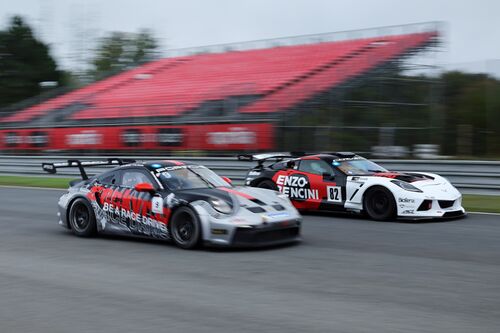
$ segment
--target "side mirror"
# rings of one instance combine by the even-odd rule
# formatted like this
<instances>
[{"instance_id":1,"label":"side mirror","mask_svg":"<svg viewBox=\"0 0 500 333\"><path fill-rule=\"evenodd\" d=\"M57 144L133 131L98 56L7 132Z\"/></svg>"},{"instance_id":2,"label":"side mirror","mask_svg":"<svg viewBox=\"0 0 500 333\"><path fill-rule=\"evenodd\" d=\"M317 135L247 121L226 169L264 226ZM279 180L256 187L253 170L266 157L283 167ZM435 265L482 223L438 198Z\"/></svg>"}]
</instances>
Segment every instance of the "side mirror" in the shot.
<instances>
[{"instance_id":1,"label":"side mirror","mask_svg":"<svg viewBox=\"0 0 500 333\"><path fill-rule=\"evenodd\" d=\"M146 192L151 193L155 192L155 190L153 186L149 183L139 183L135 185L134 189L138 192Z\"/></svg>"},{"instance_id":2,"label":"side mirror","mask_svg":"<svg viewBox=\"0 0 500 333\"><path fill-rule=\"evenodd\" d=\"M325 179L331 179L335 178L334 174L332 173L324 172L323 174L322 172L322 177Z\"/></svg>"},{"instance_id":3,"label":"side mirror","mask_svg":"<svg viewBox=\"0 0 500 333\"><path fill-rule=\"evenodd\" d=\"M230 178L223 176L222 178L223 180L231 185L232 185L232 180Z\"/></svg>"}]
</instances>

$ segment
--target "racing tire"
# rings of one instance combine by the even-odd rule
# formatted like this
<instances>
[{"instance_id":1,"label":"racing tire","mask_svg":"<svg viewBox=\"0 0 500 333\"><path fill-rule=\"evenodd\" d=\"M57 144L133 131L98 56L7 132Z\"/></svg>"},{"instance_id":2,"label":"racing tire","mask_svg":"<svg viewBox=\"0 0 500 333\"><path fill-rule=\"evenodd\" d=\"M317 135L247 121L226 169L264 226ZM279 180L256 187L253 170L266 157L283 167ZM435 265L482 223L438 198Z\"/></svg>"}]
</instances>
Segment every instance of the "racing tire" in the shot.
<instances>
[{"instance_id":1,"label":"racing tire","mask_svg":"<svg viewBox=\"0 0 500 333\"><path fill-rule=\"evenodd\" d=\"M202 232L201 231L201 226L197 215L190 207L181 207L176 210L172 216L170 224L170 231L172 240L177 247L184 249L191 249L195 248L200 244Z\"/></svg>"},{"instance_id":2,"label":"racing tire","mask_svg":"<svg viewBox=\"0 0 500 333\"><path fill-rule=\"evenodd\" d=\"M386 221L394 219L396 216L396 203L393 195L387 188L379 186L371 187L364 196L363 201L363 205L365 213L372 219L378 221Z\"/></svg>"},{"instance_id":3,"label":"racing tire","mask_svg":"<svg viewBox=\"0 0 500 333\"><path fill-rule=\"evenodd\" d=\"M82 198L77 198L71 205L69 213L69 223L72 231L76 236L83 237L91 237L97 235L97 228L95 215L93 210L89 202Z\"/></svg>"},{"instance_id":4,"label":"racing tire","mask_svg":"<svg viewBox=\"0 0 500 333\"><path fill-rule=\"evenodd\" d=\"M278 189L276 185L273 181L269 180L264 180L260 182L259 182L257 186L259 188L268 189L277 191Z\"/></svg>"}]
</instances>

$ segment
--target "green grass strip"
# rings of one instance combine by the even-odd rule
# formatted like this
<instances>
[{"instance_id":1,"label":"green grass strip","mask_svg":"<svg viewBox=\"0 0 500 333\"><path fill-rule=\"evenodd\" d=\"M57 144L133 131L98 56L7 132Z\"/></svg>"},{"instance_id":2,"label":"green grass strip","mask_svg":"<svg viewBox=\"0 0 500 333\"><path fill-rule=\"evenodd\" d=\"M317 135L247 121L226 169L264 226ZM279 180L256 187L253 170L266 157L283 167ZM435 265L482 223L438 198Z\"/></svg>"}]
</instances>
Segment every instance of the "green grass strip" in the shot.
<instances>
[{"instance_id":1,"label":"green grass strip","mask_svg":"<svg viewBox=\"0 0 500 333\"><path fill-rule=\"evenodd\" d=\"M475 212L481 212L500 213L500 196L486 195L477 195L463 194L463 205L466 211Z\"/></svg>"},{"instance_id":2,"label":"green grass strip","mask_svg":"<svg viewBox=\"0 0 500 333\"><path fill-rule=\"evenodd\" d=\"M56 188L66 189L69 185L69 181L73 178L48 177L20 176L0 175L0 185L17 186L35 187Z\"/></svg>"}]
</instances>

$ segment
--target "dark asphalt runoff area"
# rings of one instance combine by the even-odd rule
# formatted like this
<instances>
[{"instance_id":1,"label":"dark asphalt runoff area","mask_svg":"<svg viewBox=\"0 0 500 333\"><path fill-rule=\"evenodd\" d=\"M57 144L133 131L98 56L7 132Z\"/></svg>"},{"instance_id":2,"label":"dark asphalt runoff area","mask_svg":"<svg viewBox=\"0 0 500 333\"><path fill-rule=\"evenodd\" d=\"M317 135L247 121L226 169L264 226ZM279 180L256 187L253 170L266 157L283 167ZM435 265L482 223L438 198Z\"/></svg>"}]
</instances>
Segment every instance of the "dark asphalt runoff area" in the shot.
<instances>
[{"instance_id":1,"label":"dark asphalt runoff area","mask_svg":"<svg viewBox=\"0 0 500 333\"><path fill-rule=\"evenodd\" d=\"M78 238L56 224L56 202L62 191L9 188L3 187L0 193L0 332L299 332L441 332L500 332L500 216L470 214L466 219L435 223L384 223L344 216L310 215L304 216L302 244L259 250L206 250L184 251L165 243L116 237Z\"/></svg>"}]
</instances>

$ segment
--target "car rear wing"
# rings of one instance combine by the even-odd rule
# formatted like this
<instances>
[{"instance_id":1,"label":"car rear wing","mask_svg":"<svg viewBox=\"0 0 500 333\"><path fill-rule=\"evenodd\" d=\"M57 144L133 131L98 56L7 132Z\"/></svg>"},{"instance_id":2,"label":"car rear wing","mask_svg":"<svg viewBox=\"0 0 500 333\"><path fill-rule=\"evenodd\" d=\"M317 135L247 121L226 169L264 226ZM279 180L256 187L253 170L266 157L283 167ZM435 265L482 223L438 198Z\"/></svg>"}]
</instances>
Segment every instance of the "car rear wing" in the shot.
<instances>
[{"instance_id":1,"label":"car rear wing","mask_svg":"<svg viewBox=\"0 0 500 333\"><path fill-rule=\"evenodd\" d=\"M238 160L243 161L256 161L260 167L261 166L262 166L264 162L269 160L280 161L287 158L296 158L303 155L299 154L301 153L289 152L285 152L281 153L274 153L252 154L242 154L238 155Z\"/></svg>"},{"instance_id":2,"label":"car rear wing","mask_svg":"<svg viewBox=\"0 0 500 333\"><path fill-rule=\"evenodd\" d=\"M94 167L116 165L121 165L135 163L136 161L132 159L110 158L106 160L82 161L75 159L70 159L65 162L46 163L42 163L42 169L46 172L52 174L56 174L57 169L64 168L70 168L75 167L79 169L81 176L83 180L87 180L88 176L85 170L85 167Z\"/></svg>"},{"instance_id":3,"label":"car rear wing","mask_svg":"<svg viewBox=\"0 0 500 333\"><path fill-rule=\"evenodd\" d=\"M271 159L277 160L287 158L294 157L292 154L288 153L265 153L263 154L254 154L256 155L250 154L242 154L238 155L238 160L243 161L265 161Z\"/></svg>"},{"instance_id":4,"label":"car rear wing","mask_svg":"<svg viewBox=\"0 0 500 333\"><path fill-rule=\"evenodd\" d=\"M243 161L257 161L260 167L265 161L270 160L280 161L286 158L297 158L309 155L325 154L334 156L337 158L354 158L359 155L352 152L283 152L279 153L275 153L251 154L242 154L238 155L238 160Z\"/></svg>"}]
</instances>

